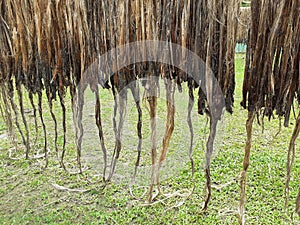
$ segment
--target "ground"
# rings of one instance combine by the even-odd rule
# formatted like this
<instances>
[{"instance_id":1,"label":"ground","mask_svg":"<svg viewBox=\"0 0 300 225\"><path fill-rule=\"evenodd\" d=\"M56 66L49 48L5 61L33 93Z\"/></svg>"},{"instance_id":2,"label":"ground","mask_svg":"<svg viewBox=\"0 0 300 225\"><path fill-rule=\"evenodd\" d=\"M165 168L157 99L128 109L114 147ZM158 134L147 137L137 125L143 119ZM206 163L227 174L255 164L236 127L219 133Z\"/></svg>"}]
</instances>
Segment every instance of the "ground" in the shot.
<instances>
[{"instance_id":1,"label":"ground","mask_svg":"<svg viewBox=\"0 0 300 225\"><path fill-rule=\"evenodd\" d=\"M135 141L128 140L135 138L134 130L129 126L135 126L136 120L133 115L126 126L129 132L125 135L129 147L125 147L118 163L117 173L112 182L104 187L101 177L102 170L101 153L100 148L91 149L96 140L91 136L87 135L84 147L91 150L83 152L83 162L90 168L81 175L71 175L63 170L57 161L53 147L53 137L49 128L49 141L50 159L48 168L43 169L44 159L11 159L22 156L24 150L20 143L18 152L6 141L5 127L2 117L0 121L0 224L179 224L237 224L237 211L239 199L239 174L242 168L245 139L245 124L247 112L240 107L244 59L244 55L236 55L237 85L234 112L232 116L225 114L224 120L220 126L220 134L217 139L215 156L212 162L211 171L213 185L223 188L213 189L211 202L206 213L200 213L203 201L205 180L203 169L204 152L203 152L206 118L193 115L195 122L195 128L199 127L194 150L194 157L196 164L196 170L194 178L196 186L193 194L186 200L182 197L173 197L149 206L145 206L146 198L142 194L149 183L149 170L150 154L146 143L143 149L142 161L137 182L133 187L134 194L142 199L135 199L130 195L128 184L132 173L136 155L134 149ZM299 217L293 213L296 195L300 184L300 175L299 150L297 153L291 181L290 200L287 210L284 209L284 192L288 143L293 129L294 119L292 115L289 128L282 127L278 136L279 122L276 118L270 122L264 119L264 133L255 120L251 158L251 164L248 171L247 186L246 220L248 224L300 224ZM188 158L188 145L182 139L186 133L183 128L175 132L168 157L170 162L165 165L162 177L162 187L165 192L170 192L191 190L193 186ZM76 169L75 148L70 134L68 138L67 159L67 166L71 171ZM101 95L104 114L111 115L112 105L111 95L105 92ZM42 148L43 136L40 134L33 151L32 155ZM109 150L113 145L112 134L107 128L105 132ZM72 127L70 112L68 112L68 126ZM145 124L145 139L150 132ZM87 132L93 129L92 125L87 125ZM60 131L59 142L60 147L62 142L62 136ZM129 105L129 115L134 107ZM162 100L160 107L162 112L164 107ZM109 117L103 123L110 123ZM62 186L69 189L62 191ZM93 118L92 114L85 119ZM45 116L50 113L45 110ZM51 120L46 122L51 126ZM143 121L147 121L146 114ZM300 149L298 144L296 150ZM157 199L162 200L163 196Z\"/></svg>"}]
</instances>

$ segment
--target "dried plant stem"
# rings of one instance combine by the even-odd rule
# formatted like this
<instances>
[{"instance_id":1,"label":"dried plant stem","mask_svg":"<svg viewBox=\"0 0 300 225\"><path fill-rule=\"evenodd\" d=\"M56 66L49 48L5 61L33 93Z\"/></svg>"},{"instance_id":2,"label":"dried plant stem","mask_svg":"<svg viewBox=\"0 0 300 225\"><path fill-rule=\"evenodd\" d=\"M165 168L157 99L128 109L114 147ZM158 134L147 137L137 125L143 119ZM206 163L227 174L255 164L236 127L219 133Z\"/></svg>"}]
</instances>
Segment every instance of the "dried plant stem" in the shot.
<instances>
[{"instance_id":1,"label":"dried plant stem","mask_svg":"<svg viewBox=\"0 0 300 225\"><path fill-rule=\"evenodd\" d=\"M287 208L289 199L289 187L291 176L293 166L295 158L295 143L297 138L298 138L300 130L300 112L296 120L296 124L290 141L289 146L287 158L286 169L286 175L285 194L285 209Z\"/></svg>"},{"instance_id":2,"label":"dried plant stem","mask_svg":"<svg viewBox=\"0 0 300 225\"><path fill-rule=\"evenodd\" d=\"M7 93L7 86L5 85L0 85L1 90L0 94L1 98L0 102L1 101L0 105L3 106L3 110L2 109L3 114L4 115L2 115L5 120L6 125L8 130L8 133L11 138L13 143L17 142L14 140L16 139L15 135L13 122L12 117L12 111L11 106L9 100L8 102L9 97ZM3 101L3 105L2 104Z\"/></svg>"},{"instance_id":3,"label":"dried plant stem","mask_svg":"<svg viewBox=\"0 0 300 225\"><path fill-rule=\"evenodd\" d=\"M166 99L167 115L165 132L162 145L162 150L159 158L158 165L156 173L157 173L156 178L156 183L158 186L159 189L160 187L160 179L159 181L160 175L160 170L163 163L166 157L171 137L174 130L175 104L174 98L175 90L175 86L173 81L166 78L165 79L166 95Z\"/></svg>"},{"instance_id":4,"label":"dried plant stem","mask_svg":"<svg viewBox=\"0 0 300 225\"><path fill-rule=\"evenodd\" d=\"M38 93L38 110L40 118L42 125L44 137L44 145L45 161L45 169L48 165L48 154L47 147L48 143L47 138L47 134L46 127L43 116L42 103L42 93L40 90Z\"/></svg>"},{"instance_id":5,"label":"dried plant stem","mask_svg":"<svg viewBox=\"0 0 300 225\"><path fill-rule=\"evenodd\" d=\"M19 133L21 136L24 146L27 146L26 140L20 125L19 120L19 115L17 107L14 101L14 97L13 92L11 89L9 92L9 96L8 96L10 104L12 108L13 113L14 111L14 116L15 124ZM17 151L17 142L14 143L15 145Z\"/></svg>"},{"instance_id":6,"label":"dried plant stem","mask_svg":"<svg viewBox=\"0 0 300 225\"><path fill-rule=\"evenodd\" d=\"M137 151L138 153L133 176L133 183L134 183L136 178L137 172L138 166L139 168L141 154L142 148L142 110L140 104L140 92L138 84L136 82L132 82L134 83L130 85L130 87L133 97L135 101L138 114L137 130L138 138L138 142Z\"/></svg>"},{"instance_id":7,"label":"dried plant stem","mask_svg":"<svg viewBox=\"0 0 300 225\"><path fill-rule=\"evenodd\" d=\"M67 129L66 128L66 109L64 99L64 97L60 91L59 93L60 103L62 111L62 119L63 135L63 141L62 152L60 160L61 165L65 171L66 169L66 168L64 164L64 160L66 149L66 144L67 140L66 133Z\"/></svg>"},{"instance_id":8,"label":"dried plant stem","mask_svg":"<svg viewBox=\"0 0 300 225\"><path fill-rule=\"evenodd\" d=\"M107 181L110 181L115 171L117 161L119 158L122 146L122 132L126 114L127 94L127 89L123 89L120 93L116 93L115 96L115 111L114 115L115 137L115 145L113 154L110 166L110 172ZM116 118L117 110L119 113L119 120L117 123Z\"/></svg>"},{"instance_id":9,"label":"dried plant stem","mask_svg":"<svg viewBox=\"0 0 300 225\"><path fill-rule=\"evenodd\" d=\"M210 130L208 138L206 145L206 152L205 156L206 160L205 172L206 180L206 194L203 206L202 211L206 211L211 197L211 183L210 168L211 160L214 148L214 141L215 139L217 126L218 120L217 120L212 117L210 117Z\"/></svg>"},{"instance_id":10,"label":"dried plant stem","mask_svg":"<svg viewBox=\"0 0 300 225\"><path fill-rule=\"evenodd\" d=\"M150 109L150 114L151 134L151 155L152 161L151 178L151 182L147 199L149 203L151 203L153 199L152 197L153 193L152 194L154 186L157 179L156 180L157 171L156 173L157 165L157 133L156 129L157 111L157 91L155 87L156 86L151 86L152 84L153 85L155 81L153 76L151 76L151 82L150 87L152 88L151 92L148 94L151 95L147 97L149 103Z\"/></svg>"},{"instance_id":11,"label":"dried plant stem","mask_svg":"<svg viewBox=\"0 0 300 225\"><path fill-rule=\"evenodd\" d=\"M191 164L192 176L193 180L194 179L195 165L194 166L193 151L194 133L194 132L192 120L192 116L191 116L194 105L195 100L194 99L194 95L193 91L194 91L192 82L194 81L190 80L188 81L189 93L189 98L188 109L187 122L189 127L190 135L190 139L189 156Z\"/></svg>"},{"instance_id":12,"label":"dried plant stem","mask_svg":"<svg viewBox=\"0 0 300 225\"><path fill-rule=\"evenodd\" d=\"M107 152L104 141L104 136L102 127L101 112L101 107L99 93L98 87L95 92L96 103L95 108L95 114L96 124L98 128L98 133L100 141L102 151L103 155L103 163L104 161L103 170L103 181L107 180L106 179L105 176L106 178L107 159Z\"/></svg>"},{"instance_id":13,"label":"dried plant stem","mask_svg":"<svg viewBox=\"0 0 300 225\"><path fill-rule=\"evenodd\" d=\"M82 145L82 141L84 133L84 130L82 122L83 113L84 99L84 89L80 87L78 90L78 93L77 98L78 96L77 105L76 117L77 119L77 126L78 126L76 131L77 131L76 137L77 157L77 162L79 169L79 173L82 173L81 157Z\"/></svg>"},{"instance_id":14,"label":"dried plant stem","mask_svg":"<svg viewBox=\"0 0 300 225\"><path fill-rule=\"evenodd\" d=\"M246 192L246 174L248 167L250 163L250 153L252 141L252 129L253 123L255 116L255 112L249 111L248 114L248 118L246 124L247 138L245 148L245 152L243 165L243 169L241 173L241 179L240 183L241 187L240 199L239 212L239 224L243 225L244 223L245 225L245 212Z\"/></svg>"},{"instance_id":15,"label":"dried plant stem","mask_svg":"<svg viewBox=\"0 0 300 225\"><path fill-rule=\"evenodd\" d=\"M35 127L35 131L36 135L34 143L36 143L38 139L38 128L37 115L37 111L33 98L33 94L31 93L29 93L29 98L31 106L33 110L33 114Z\"/></svg>"},{"instance_id":16,"label":"dried plant stem","mask_svg":"<svg viewBox=\"0 0 300 225\"><path fill-rule=\"evenodd\" d=\"M50 100L48 100L49 107L50 111L51 117L54 123L54 141L56 156L58 160L59 151L58 148L58 137L57 124L57 120L54 112L53 111L53 102Z\"/></svg>"}]
</instances>

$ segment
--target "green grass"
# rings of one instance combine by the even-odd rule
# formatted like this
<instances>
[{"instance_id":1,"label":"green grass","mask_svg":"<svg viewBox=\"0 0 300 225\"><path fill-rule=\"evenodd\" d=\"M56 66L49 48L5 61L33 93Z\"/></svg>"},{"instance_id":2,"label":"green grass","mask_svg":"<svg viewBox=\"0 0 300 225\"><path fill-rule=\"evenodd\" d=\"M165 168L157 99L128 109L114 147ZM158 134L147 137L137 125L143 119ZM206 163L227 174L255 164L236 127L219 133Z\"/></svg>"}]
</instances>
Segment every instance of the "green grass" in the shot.
<instances>
[{"instance_id":1,"label":"green grass","mask_svg":"<svg viewBox=\"0 0 300 225\"><path fill-rule=\"evenodd\" d=\"M84 142L83 162L91 167L82 175L70 175L62 169L56 159L53 144L53 124L45 105L45 118L49 132L50 163L48 169L42 170L44 163L43 159L17 160L9 159L8 151L13 147L4 140L0 140L0 224L195 224L237 224L237 212L239 197L239 182L233 179L241 173L245 141L245 124L247 112L240 107L244 62L244 55L236 55L236 87L234 115L225 114L224 120L220 127L220 133L217 139L215 156L211 168L212 182L217 185L229 183L219 190L213 189L212 198L207 212L200 214L204 196L205 177L203 170L204 151L203 146L203 141L206 119L193 113L194 124L199 134L196 139L194 157L196 165L195 179L196 185L194 193L181 207L169 209L185 199L181 197L175 197L160 203L150 206L144 206L146 196L139 200L133 199L130 195L127 181L131 176L136 156L135 152L137 140L135 133L136 115L133 104L129 103L124 145L118 165L117 174L112 182L104 188L101 179L102 168L101 153L97 139L92 134L93 127L90 123L91 115L85 117L86 136ZM291 123L290 127L282 129L279 135L274 137L278 130L278 120L274 119L270 122L265 119L265 129L263 134L261 127L255 122L253 136L253 145L251 155L251 164L248 170L246 216L247 224L292 224L291 215L294 209L294 204L300 181L299 150L292 174L290 200L287 212L284 212L284 199L285 169L287 150L295 119L291 118ZM162 177L162 188L167 192L183 191L192 188L190 166L188 162L187 147L188 134L180 115L176 115L176 125L183 128L175 130L168 156L170 162L165 165ZM145 140L140 171L145 171L145 178L140 173L137 183L134 187L134 192L137 196L141 196L150 176L147 169L150 164L149 131L148 116L145 112L143 132ZM104 130L108 149L113 149L113 133L111 127L112 100L111 95L106 91L101 93ZM68 141L67 156L68 168L76 169L75 152L75 146L73 138L70 106L68 104ZM75 193L57 190L52 184L56 184L75 189L90 189L88 193ZM43 142L41 128L38 143L32 150L32 155L38 151ZM161 99L159 109L160 121L164 121L164 105ZM86 113L92 113L92 102L86 101ZM5 128L4 123L0 117L0 134L4 134ZM186 103L176 105L178 111L186 109ZM19 144L20 150L12 154L19 157L24 151ZM62 133L60 128L59 146L61 152L62 140ZM299 224L299 218L294 214L294 224ZM159 139L163 133L163 129L159 129ZM57 113L59 124L61 124L60 114ZM164 124L158 123L159 128L164 128ZM57 102L54 107L60 108ZM87 100L91 97L87 94Z\"/></svg>"},{"instance_id":2,"label":"green grass","mask_svg":"<svg viewBox=\"0 0 300 225\"><path fill-rule=\"evenodd\" d=\"M242 1L241 2L241 7L250 7L251 5L251 1L244 1L246 2ZM249 3L248 4L248 2L249 2Z\"/></svg>"}]
</instances>

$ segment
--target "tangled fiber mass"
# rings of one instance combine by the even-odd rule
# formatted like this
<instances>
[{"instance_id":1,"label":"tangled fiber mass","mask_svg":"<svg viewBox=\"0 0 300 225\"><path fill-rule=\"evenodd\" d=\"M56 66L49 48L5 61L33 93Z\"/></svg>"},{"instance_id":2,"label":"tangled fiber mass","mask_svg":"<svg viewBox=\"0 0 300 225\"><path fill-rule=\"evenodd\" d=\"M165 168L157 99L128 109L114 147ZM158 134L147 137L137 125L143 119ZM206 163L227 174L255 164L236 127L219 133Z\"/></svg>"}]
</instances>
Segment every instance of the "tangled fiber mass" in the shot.
<instances>
[{"instance_id":1,"label":"tangled fiber mass","mask_svg":"<svg viewBox=\"0 0 300 225\"><path fill-rule=\"evenodd\" d=\"M83 93L89 85L95 96L95 120L104 160L103 181L109 181L113 175L122 146L121 138L124 119L124 105L126 105L128 90L132 93L138 114L137 129L138 138L135 174L139 164L142 147L142 135L143 113L139 96L140 89L144 88L150 108L151 128L152 177L148 199L151 203L153 185L159 185L159 168L165 158L174 126L174 91L182 91L182 86L185 82L189 88L188 123L192 140L194 133L190 115L195 101L194 93L198 93L198 113L208 115L210 122L210 131L206 147L206 196L203 209L207 208L211 195L210 164L217 124L222 115L222 107L217 110L212 106L214 102L223 102L227 111L232 113L235 84L234 63L235 47L239 22L246 28L245 19L240 20L240 1L234 0L209 1L183 0L170 1L166 0L132 0L98 1L86 0L82 1L64 0L49 1L15 0L0 0L0 110L13 141L17 130L25 147L25 157L30 158L33 138L41 126L44 137L44 154L47 167L48 161L48 150L47 127L43 114L43 102L47 102L54 125L55 133L55 149L60 158L61 166L66 169L64 159L66 148L66 94L70 92L74 124L79 172L82 172L80 159L83 131L82 119L83 107ZM295 97L299 100L300 38L300 0L251 0L251 7L246 14L251 14L249 29L238 38L247 43L246 64L243 88L243 100L241 105L249 111L247 123L247 143L245 149L245 157L241 180L240 224L244 222L245 180L250 157L252 126L255 116L261 114L271 119L274 112L280 117L284 117L284 125L288 125L293 102ZM107 160L107 152L102 125L100 91L111 88L115 102L113 122L115 141L112 160L109 166ZM158 79L164 80L167 96L167 119L161 154L157 158L156 129ZM198 72L200 76L191 76L176 65L147 60L159 53L168 58L176 56L181 64L187 64L187 48L205 62L205 70L199 65L193 65L193 70ZM287 199L290 175L295 153L295 141L300 131L300 116L299 114L288 152L286 193ZM24 108L25 95L29 98L35 121L35 132L31 132ZM148 49L145 41L163 41L181 46L180 51L175 51L171 45L166 45L163 52L158 48ZM138 56L126 51L118 54L115 49L137 42L141 43ZM105 60L100 62L110 73L104 73L91 69L103 54ZM57 114L53 107L53 101L60 101L62 116L62 124L58 124ZM140 58L139 62L121 67L117 65L128 57ZM58 126L63 128L63 146L58 146ZM193 168L192 147L192 143L189 151ZM296 206L299 214L300 191ZM214 77L218 82L211 82ZM141 81L141 88L136 81ZM223 94L217 92L218 87ZM107 167L111 168L107 175Z\"/></svg>"}]
</instances>

